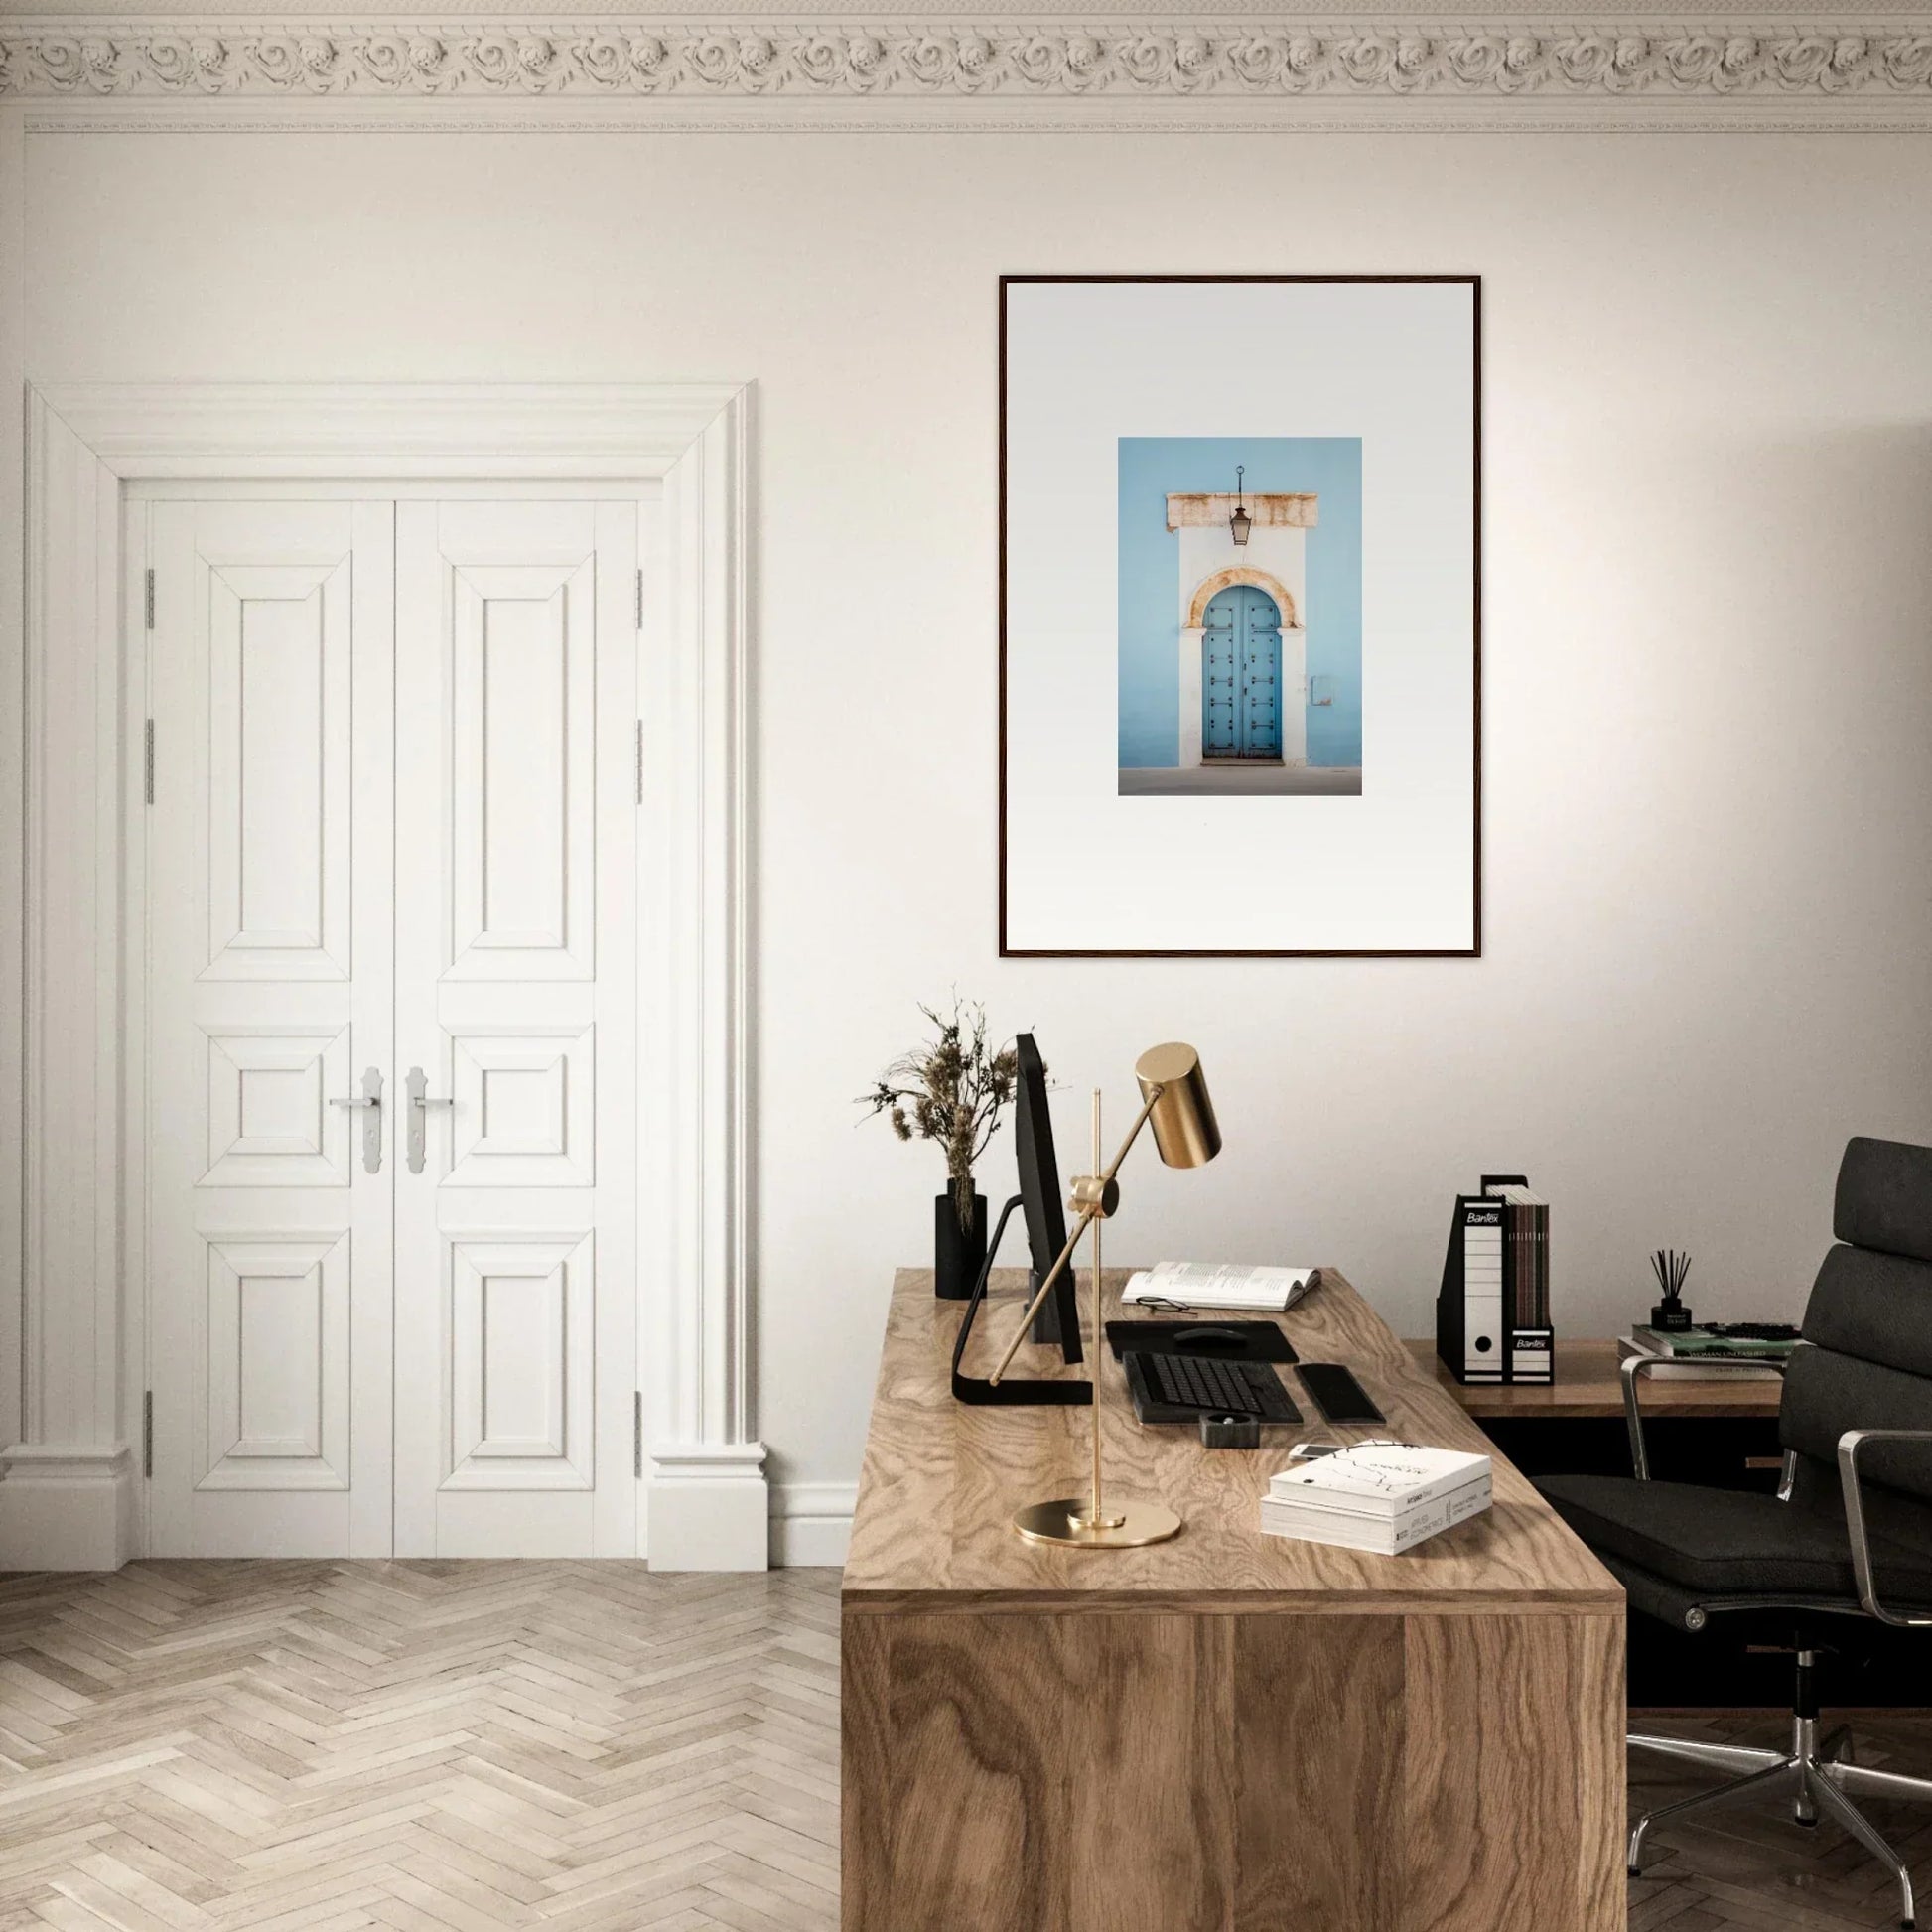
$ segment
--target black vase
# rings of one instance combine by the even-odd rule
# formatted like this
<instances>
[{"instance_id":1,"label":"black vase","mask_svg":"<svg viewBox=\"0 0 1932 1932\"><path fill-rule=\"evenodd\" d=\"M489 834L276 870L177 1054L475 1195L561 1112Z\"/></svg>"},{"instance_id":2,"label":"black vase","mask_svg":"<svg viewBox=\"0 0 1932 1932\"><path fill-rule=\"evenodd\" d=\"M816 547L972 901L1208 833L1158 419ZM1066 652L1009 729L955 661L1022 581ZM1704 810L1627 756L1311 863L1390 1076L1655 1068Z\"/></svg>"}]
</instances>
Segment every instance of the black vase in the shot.
<instances>
[{"instance_id":1,"label":"black vase","mask_svg":"<svg viewBox=\"0 0 1932 1932\"><path fill-rule=\"evenodd\" d=\"M973 1194L970 1232L962 1229L953 1191L950 1186L935 1198L934 1245L935 1296L940 1299L968 1300L986 1258L988 1238L988 1202L976 1189Z\"/></svg>"}]
</instances>

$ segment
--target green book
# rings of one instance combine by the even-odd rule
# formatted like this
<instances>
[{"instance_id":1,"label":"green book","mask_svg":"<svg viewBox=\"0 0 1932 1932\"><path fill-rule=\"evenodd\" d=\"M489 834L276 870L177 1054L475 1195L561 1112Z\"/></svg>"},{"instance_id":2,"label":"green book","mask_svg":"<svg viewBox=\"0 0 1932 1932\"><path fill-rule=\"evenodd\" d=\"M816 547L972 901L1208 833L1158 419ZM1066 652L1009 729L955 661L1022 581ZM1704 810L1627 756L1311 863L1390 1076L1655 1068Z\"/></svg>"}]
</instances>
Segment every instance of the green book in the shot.
<instances>
[{"instance_id":1,"label":"green book","mask_svg":"<svg viewBox=\"0 0 1932 1932\"><path fill-rule=\"evenodd\" d=\"M1796 1345L1795 1341L1758 1339L1717 1335L1698 1327L1668 1333L1646 1326L1632 1329L1633 1340L1648 1350L1666 1356L1685 1358L1703 1356L1780 1361L1788 1357Z\"/></svg>"}]
</instances>

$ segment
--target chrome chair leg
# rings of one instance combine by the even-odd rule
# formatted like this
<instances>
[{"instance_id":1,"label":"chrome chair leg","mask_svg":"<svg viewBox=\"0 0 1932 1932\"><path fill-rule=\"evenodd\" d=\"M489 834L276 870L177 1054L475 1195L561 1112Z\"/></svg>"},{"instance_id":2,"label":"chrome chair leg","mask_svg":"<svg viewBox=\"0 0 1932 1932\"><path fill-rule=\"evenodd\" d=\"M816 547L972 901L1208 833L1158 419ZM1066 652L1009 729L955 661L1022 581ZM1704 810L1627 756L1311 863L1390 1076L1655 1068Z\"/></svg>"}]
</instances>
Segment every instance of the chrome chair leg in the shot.
<instances>
[{"instance_id":1,"label":"chrome chair leg","mask_svg":"<svg viewBox=\"0 0 1932 1932\"><path fill-rule=\"evenodd\" d=\"M1772 1767L1788 1760L1789 1753L1771 1749L1685 1739L1660 1735L1629 1733L1626 1738L1627 1745L1709 1768L1725 1770L1741 1774Z\"/></svg>"},{"instance_id":2,"label":"chrome chair leg","mask_svg":"<svg viewBox=\"0 0 1932 1932\"><path fill-rule=\"evenodd\" d=\"M1844 1758L1824 1763L1821 1770L1844 1791L1867 1796L1918 1802L1932 1802L1932 1781L1861 1765Z\"/></svg>"},{"instance_id":3,"label":"chrome chair leg","mask_svg":"<svg viewBox=\"0 0 1932 1932\"><path fill-rule=\"evenodd\" d=\"M1851 1726L1847 1724L1839 1724L1817 1745L1817 1757L1825 1763L1856 1763L1856 1748Z\"/></svg>"},{"instance_id":4,"label":"chrome chair leg","mask_svg":"<svg viewBox=\"0 0 1932 1932\"><path fill-rule=\"evenodd\" d=\"M1806 1765L1802 1776L1818 1806L1863 1846L1869 1855L1893 1873L1901 1894L1900 1925L1908 1931L1914 1924L1914 1895L1909 1871L1892 1848L1842 1790L1833 1778Z\"/></svg>"},{"instance_id":5,"label":"chrome chair leg","mask_svg":"<svg viewBox=\"0 0 1932 1932\"><path fill-rule=\"evenodd\" d=\"M1775 1763L1732 1781L1642 1815L1630 1833L1626 1864L1631 1874L1636 1875L1644 1838L1654 1826L1772 1793L1788 1784L1802 1784L1804 1766L1797 1760L1780 1757Z\"/></svg>"}]
</instances>

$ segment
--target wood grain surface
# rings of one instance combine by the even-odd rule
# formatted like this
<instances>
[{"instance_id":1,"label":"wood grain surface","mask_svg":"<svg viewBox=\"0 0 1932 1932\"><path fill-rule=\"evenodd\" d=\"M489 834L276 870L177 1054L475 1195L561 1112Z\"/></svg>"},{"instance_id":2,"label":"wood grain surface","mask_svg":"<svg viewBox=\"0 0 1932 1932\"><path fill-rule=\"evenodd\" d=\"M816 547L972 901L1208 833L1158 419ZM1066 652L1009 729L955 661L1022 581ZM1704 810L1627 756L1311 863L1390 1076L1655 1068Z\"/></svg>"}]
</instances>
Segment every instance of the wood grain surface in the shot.
<instances>
[{"instance_id":1,"label":"wood grain surface","mask_svg":"<svg viewBox=\"0 0 1932 1932\"><path fill-rule=\"evenodd\" d=\"M1404 1889L1402 1864L1388 1853L1405 1839L1406 1799L1397 1753L1405 1734L1405 1620L1388 1616L1312 1617L1261 1615L1234 1618L1238 1783L1233 1795L1239 1859L1234 1932L1264 1932L1300 1925L1398 1927Z\"/></svg>"},{"instance_id":2,"label":"wood grain surface","mask_svg":"<svg viewBox=\"0 0 1932 1932\"><path fill-rule=\"evenodd\" d=\"M1620 1824L1624 1814L1624 1629L1622 1620L1600 1617L1405 1618L1407 1700L1405 1752L1407 1926L1488 1928L1490 1932L1548 1932L1557 1927L1607 1927L1619 1924L1625 1911Z\"/></svg>"},{"instance_id":3,"label":"wood grain surface","mask_svg":"<svg viewBox=\"0 0 1932 1932\"><path fill-rule=\"evenodd\" d=\"M1069 1616L987 1611L847 1617L845 1932L957 1932L982 1926L1059 1932L1602 1932L1622 1924L1622 1622L1612 1615L1181 1615L1156 1610Z\"/></svg>"},{"instance_id":4,"label":"wood grain surface","mask_svg":"<svg viewBox=\"0 0 1932 1932\"><path fill-rule=\"evenodd\" d=\"M1261 1451L1207 1450L1187 1428L1143 1428L1135 1417L1119 1365L1107 1350L1101 1380L1106 1475L1114 1491L1167 1502L1186 1525L1174 1541L1136 1552L1062 1550L1026 1543L1009 1528L1013 1512L1028 1502L1082 1492L1087 1464L1086 1409L973 1408L950 1395L949 1357L962 1304L935 1301L928 1272L901 1270L895 1283L845 1578L847 1610L1043 1608L1089 1613L1129 1607L1212 1612L1264 1608L1329 1613L1622 1608L1621 1588L1513 1467L1496 1455L1492 1510L1397 1559L1267 1537L1258 1530L1258 1500L1295 1442L1382 1437L1496 1453L1479 1429L1339 1273L1324 1269L1322 1286L1279 1321L1303 1360L1346 1362L1388 1417L1387 1427L1335 1430L1320 1423L1292 1369L1284 1377L1309 1421L1302 1429L1268 1431ZM1001 1269L975 1333L968 1368L988 1373L1021 1313L1024 1274ZM1016 1374L1084 1378L1031 1344L1016 1358ZM1126 1272L1108 1271L1106 1318L1137 1317L1117 1305Z\"/></svg>"},{"instance_id":5,"label":"wood grain surface","mask_svg":"<svg viewBox=\"0 0 1932 1932\"><path fill-rule=\"evenodd\" d=\"M1099 1386L1108 1477L1118 1490L1168 1502L1186 1523L1178 1539L1144 1551L1058 1550L1023 1542L1009 1522L1025 1502L1078 1492L1086 1470L1087 1410L961 1407L947 1374L960 1306L933 1301L929 1275L904 1270L896 1281L844 1589L843 1928L860 1932L1611 1932L1623 1922L1623 1593L1511 1465L1496 1456L1494 1508L1399 1559L1262 1536L1258 1497L1296 1440L1383 1434L1446 1447L1491 1449L1472 1421L1338 1275L1281 1321L1302 1359L1348 1362L1390 1419L1375 1431L1281 1430L1264 1451L1208 1451L1186 1428L1140 1428L1109 1350ZM1012 1270L985 1323L989 1364L1017 1318L1022 1276Z\"/></svg>"},{"instance_id":6,"label":"wood grain surface","mask_svg":"<svg viewBox=\"0 0 1932 1932\"><path fill-rule=\"evenodd\" d=\"M1407 1345L1427 1373L1469 1415L1476 1418L1533 1418L1621 1419L1624 1410L1616 1341L1608 1339L1557 1340L1555 1347L1557 1381L1548 1387L1460 1385L1437 1356L1434 1340L1412 1338ZM1733 1374L1703 1379L1680 1379L1652 1374L1644 1378L1640 1392L1644 1415L1697 1419L1776 1417L1782 1384Z\"/></svg>"}]
</instances>

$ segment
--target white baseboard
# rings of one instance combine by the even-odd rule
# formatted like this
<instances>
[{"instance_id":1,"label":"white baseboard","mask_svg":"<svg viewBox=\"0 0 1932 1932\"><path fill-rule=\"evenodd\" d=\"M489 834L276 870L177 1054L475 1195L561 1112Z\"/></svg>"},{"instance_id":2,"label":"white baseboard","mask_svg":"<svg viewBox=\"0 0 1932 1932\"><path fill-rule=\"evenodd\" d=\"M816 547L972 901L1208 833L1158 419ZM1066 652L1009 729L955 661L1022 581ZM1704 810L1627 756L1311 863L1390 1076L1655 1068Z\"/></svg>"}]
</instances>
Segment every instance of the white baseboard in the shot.
<instances>
[{"instance_id":1,"label":"white baseboard","mask_svg":"<svg viewBox=\"0 0 1932 1932\"><path fill-rule=\"evenodd\" d=\"M0 1453L0 1571L98 1571L119 1569L133 1552L136 1497L133 1455L126 1445L82 1446L16 1444Z\"/></svg>"},{"instance_id":2,"label":"white baseboard","mask_svg":"<svg viewBox=\"0 0 1932 1932\"><path fill-rule=\"evenodd\" d=\"M648 1562L653 1571L756 1571L769 1567L769 1486L764 1475L762 1444L741 1445L657 1445L649 1449L652 1467L646 1502Z\"/></svg>"},{"instance_id":3,"label":"white baseboard","mask_svg":"<svg viewBox=\"0 0 1932 1932\"><path fill-rule=\"evenodd\" d=\"M776 1567L842 1567L847 1556L857 1493L856 1483L796 1483L773 1486L770 1529L771 1563Z\"/></svg>"}]
</instances>

